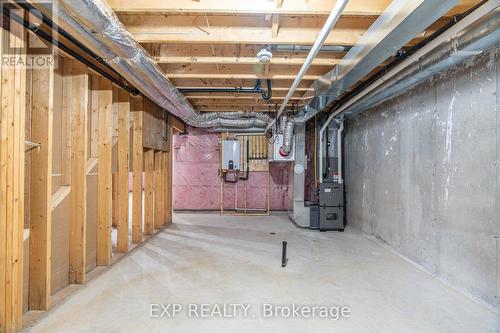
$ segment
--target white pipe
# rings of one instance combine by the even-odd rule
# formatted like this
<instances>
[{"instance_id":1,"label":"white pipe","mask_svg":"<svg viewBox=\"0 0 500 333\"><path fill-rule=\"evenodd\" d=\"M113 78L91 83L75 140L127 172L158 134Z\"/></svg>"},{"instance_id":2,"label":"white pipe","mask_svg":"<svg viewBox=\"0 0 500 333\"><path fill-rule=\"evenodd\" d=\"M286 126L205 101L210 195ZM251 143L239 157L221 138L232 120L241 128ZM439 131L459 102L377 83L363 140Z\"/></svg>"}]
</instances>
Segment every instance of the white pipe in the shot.
<instances>
[{"instance_id":1,"label":"white pipe","mask_svg":"<svg viewBox=\"0 0 500 333\"><path fill-rule=\"evenodd\" d=\"M431 52L443 43L452 39L459 35L460 32L493 10L498 6L498 0L493 1L489 1L462 19L443 33L395 67L390 71L382 76L362 91L353 97L345 103L338 109L333 112L333 117L334 117L345 111L358 101L373 91L385 82L389 80L399 73L419 60Z\"/></svg>"},{"instance_id":2,"label":"white pipe","mask_svg":"<svg viewBox=\"0 0 500 333\"><path fill-rule=\"evenodd\" d=\"M334 119L335 115L333 112L327 119L324 124L320 130L319 151L319 182L323 184L323 148L324 132L328 127L332 120ZM343 126L343 121L342 124Z\"/></svg>"},{"instance_id":3,"label":"white pipe","mask_svg":"<svg viewBox=\"0 0 500 333\"><path fill-rule=\"evenodd\" d=\"M369 93L373 91L382 84L396 75L400 72L431 52L444 42L449 40L458 35L463 30L485 15L490 12L498 6L498 0L493 1L489 1L473 12L461 20L435 39L401 63L388 73L384 74L383 76L359 93L345 103L338 109L331 113L320 131L319 154L319 180L322 184L323 156L323 134L326 129L332 120L341 113L345 111Z\"/></svg>"},{"instance_id":4,"label":"white pipe","mask_svg":"<svg viewBox=\"0 0 500 333\"><path fill-rule=\"evenodd\" d=\"M274 125L281 115L293 94L321 48L326 39L337 22L341 15L349 0L337 0L333 9L308 55L286 96L279 109L276 116L270 124L266 128L266 132Z\"/></svg>"},{"instance_id":5,"label":"white pipe","mask_svg":"<svg viewBox=\"0 0 500 333\"><path fill-rule=\"evenodd\" d=\"M343 179L342 172L343 172L342 167L342 133L344 129L344 121L342 121L339 128L337 132L337 143L338 163L338 183L343 183Z\"/></svg>"}]
</instances>

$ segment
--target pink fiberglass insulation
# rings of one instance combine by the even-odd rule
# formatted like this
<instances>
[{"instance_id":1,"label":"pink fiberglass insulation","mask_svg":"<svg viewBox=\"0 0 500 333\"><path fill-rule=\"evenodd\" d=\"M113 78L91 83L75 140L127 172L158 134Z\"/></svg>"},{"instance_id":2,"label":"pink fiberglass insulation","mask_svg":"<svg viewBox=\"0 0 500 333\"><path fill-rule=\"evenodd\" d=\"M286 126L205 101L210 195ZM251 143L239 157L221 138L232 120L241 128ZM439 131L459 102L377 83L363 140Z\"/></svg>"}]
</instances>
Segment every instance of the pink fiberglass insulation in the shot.
<instances>
[{"instance_id":1,"label":"pink fiberglass insulation","mask_svg":"<svg viewBox=\"0 0 500 333\"><path fill-rule=\"evenodd\" d=\"M174 139L174 164L173 187L173 202L175 210L220 210L220 181L218 176L219 160L219 136L200 129L192 129L188 135L177 135ZM272 210L288 210L289 192L293 189L289 188L290 163L271 163L270 170L270 206ZM266 200L267 172L250 172L248 183L247 198L247 208L266 208ZM240 181L236 184L226 183L224 190L225 209L234 209L237 190L238 198L238 206L243 209L245 198L244 181Z\"/></svg>"}]
</instances>

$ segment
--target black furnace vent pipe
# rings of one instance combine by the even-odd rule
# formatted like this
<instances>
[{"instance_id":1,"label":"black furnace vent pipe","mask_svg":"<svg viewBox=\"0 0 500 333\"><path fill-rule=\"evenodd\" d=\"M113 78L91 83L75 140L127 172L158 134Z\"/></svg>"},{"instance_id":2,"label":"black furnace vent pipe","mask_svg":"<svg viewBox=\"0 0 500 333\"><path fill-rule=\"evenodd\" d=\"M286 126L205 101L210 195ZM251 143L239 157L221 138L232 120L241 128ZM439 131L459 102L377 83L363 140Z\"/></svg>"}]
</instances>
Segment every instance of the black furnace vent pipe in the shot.
<instances>
[{"instance_id":1,"label":"black furnace vent pipe","mask_svg":"<svg viewBox=\"0 0 500 333\"><path fill-rule=\"evenodd\" d=\"M210 87L204 88L178 88L179 91L183 93L213 92L234 93L261 93L263 100L270 100L272 97L272 93L271 80L267 78L267 95L265 90L261 88L261 80L257 79L255 87L251 88L238 87L234 88L208 88Z\"/></svg>"}]
</instances>

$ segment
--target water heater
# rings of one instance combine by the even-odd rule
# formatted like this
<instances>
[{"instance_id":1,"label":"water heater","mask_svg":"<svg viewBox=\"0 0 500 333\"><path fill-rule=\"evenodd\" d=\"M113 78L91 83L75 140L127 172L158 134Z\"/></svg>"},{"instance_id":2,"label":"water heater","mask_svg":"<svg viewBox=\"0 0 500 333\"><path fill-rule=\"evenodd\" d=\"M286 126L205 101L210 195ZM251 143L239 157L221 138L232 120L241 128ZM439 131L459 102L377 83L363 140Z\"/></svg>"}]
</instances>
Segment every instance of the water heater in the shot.
<instances>
[{"instance_id":1,"label":"water heater","mask_svg":"<svg viewBox=\"0 0 500 333\"><path fill-rule=\"evenodd\" d=\"M222 170L240 170L240 144L239 140L223 140L222 143Z\"/></svg>"}]
</instances>

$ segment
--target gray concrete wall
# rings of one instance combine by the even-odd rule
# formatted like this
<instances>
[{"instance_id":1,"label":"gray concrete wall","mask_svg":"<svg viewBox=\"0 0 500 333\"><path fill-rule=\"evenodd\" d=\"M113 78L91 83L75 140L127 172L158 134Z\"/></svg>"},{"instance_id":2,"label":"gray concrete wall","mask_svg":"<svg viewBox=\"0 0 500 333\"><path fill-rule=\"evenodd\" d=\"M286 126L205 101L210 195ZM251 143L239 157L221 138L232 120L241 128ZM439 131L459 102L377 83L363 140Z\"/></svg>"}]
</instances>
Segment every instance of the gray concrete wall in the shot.
<instances>
[{"instance_id":1,"label":"gray concrete wall","mask_svg":"<svg viewBox=\"0 0 500 333\"><path fill-rule=\"evenodd\" d=\"M454 286L499 307L498 297L498 249L496 236L500 230L500 169L499 162L500 140L499 75L499 46L405 93L367 111L348 122L345 141L345 177L347 193L347 223L379 238L396 250Z\"/></svg>"}]
</instances>

